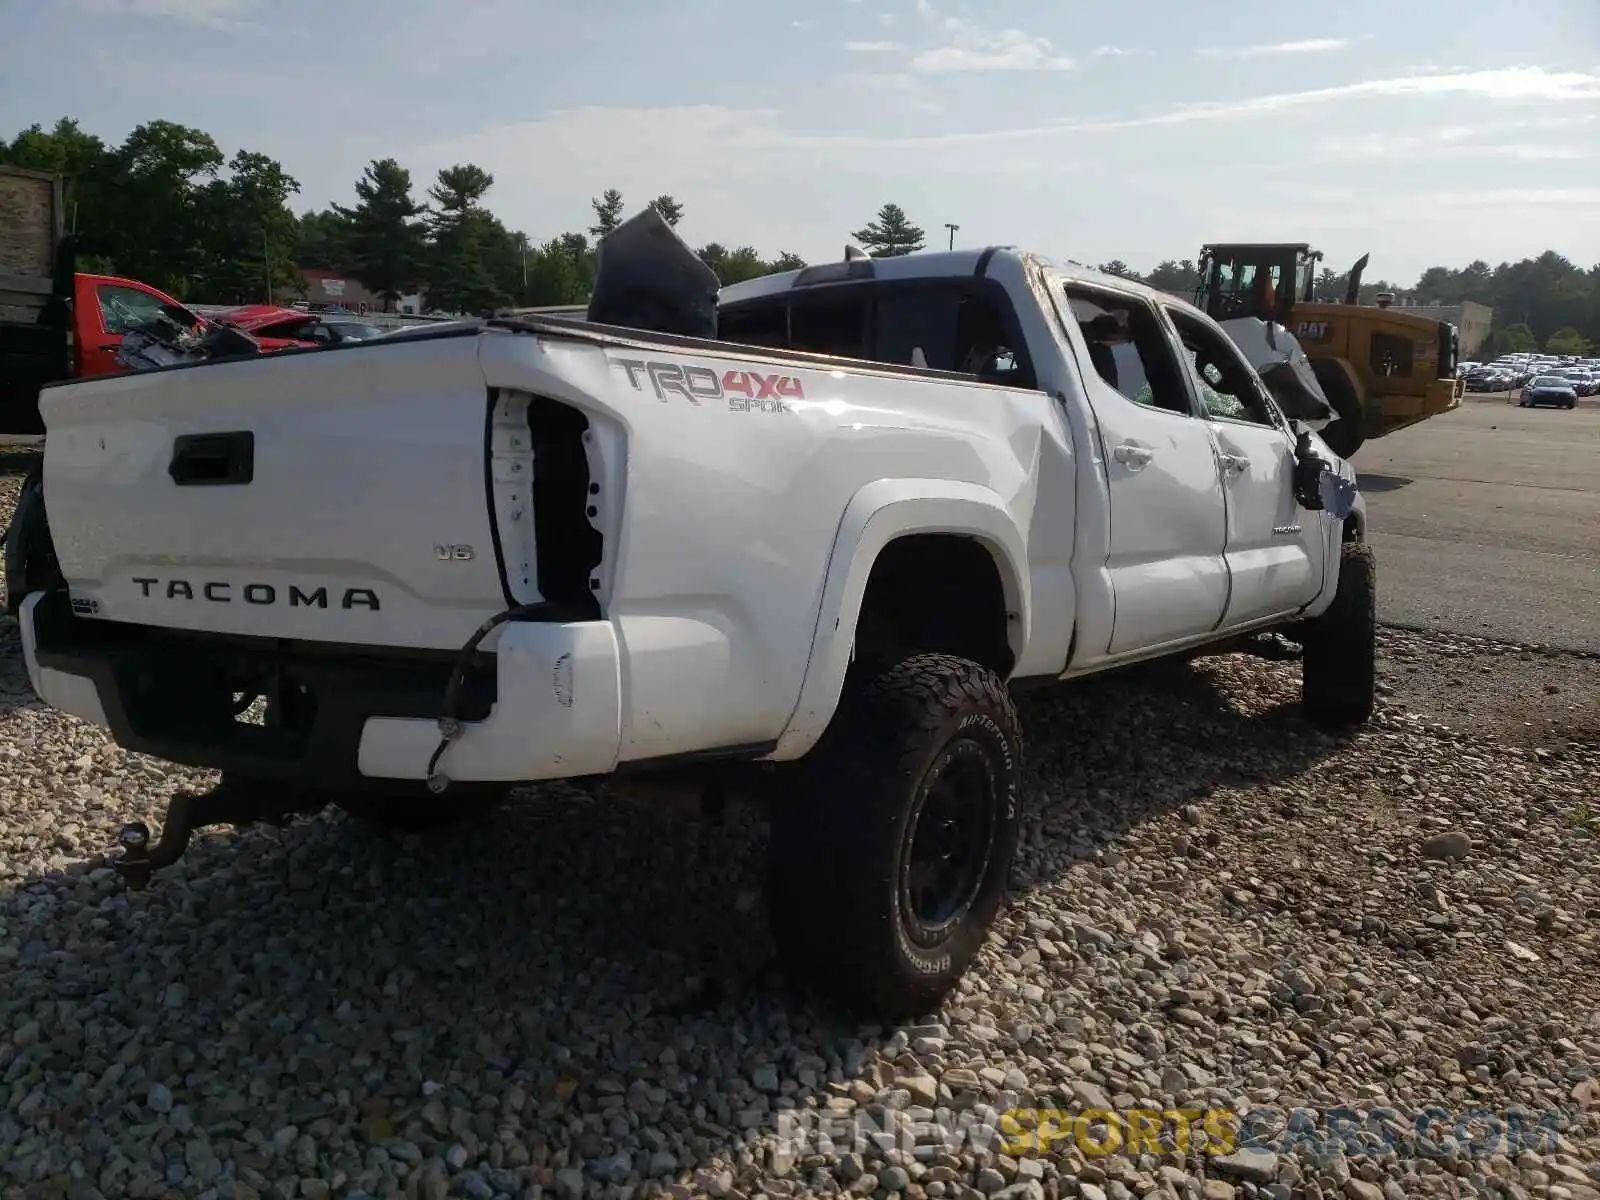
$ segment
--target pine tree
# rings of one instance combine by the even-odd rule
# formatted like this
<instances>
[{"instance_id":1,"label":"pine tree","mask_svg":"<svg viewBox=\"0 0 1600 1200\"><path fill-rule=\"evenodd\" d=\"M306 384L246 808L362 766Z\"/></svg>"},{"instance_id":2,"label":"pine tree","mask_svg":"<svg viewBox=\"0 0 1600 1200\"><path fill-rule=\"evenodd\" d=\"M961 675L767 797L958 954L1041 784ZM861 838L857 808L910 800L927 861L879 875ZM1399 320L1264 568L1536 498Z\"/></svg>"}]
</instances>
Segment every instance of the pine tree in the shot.
<instances>
[{"instance_id":1,"label":"pine tree","mask_svg":"<svg viewBox=\"0 0 1600 1200\"><path fill-rule=\"evenodd\" d=\"M509 302L510 296L497 275L496 266L508 263L516 245L509 232L480 203L494 181L492 175L474 164L462 164L441 170L429 196L437 211L428 220L432 243L432 265L429 298L430 306L446 311L475 314L488 312Z\"/></svg>"},{"instance_id":2,"label":"pine tree","mask_svg":"<svg viewBox=\"0 0 1600 1200\"><path fill-rule=\"evenodd\" d=\"M348 270L365 288L383 297L387 307L421 285L426 254L423 225L418 219L426 210L412 199L410 173L393 158L373 160L355 186L358 203L353 209L334 204L333 210L348 222Z\"/></svg>"},{"instance_id":3,"label":"pine tree","mask_svg":"<svg viewBox=\"0 0 1600 1200\"><path fill-rule=\"evenodd\" d=\"M894 203L887 203L878 211L875 221L849 235L874 257L892 257L920 251L925 246L925 234L923 229L911 223L904 210Z\"/></svg>"},{"instance_id":4,"label":"pine tree","mask_svg":"<svg viewBox=\"0 0 1600 1200\"><path fill-rule=\"evenodd\" d=\"M650 202L650 207L654 208L670 226L676 226L683 216L683 206L669 194L663 194Z\"/></svg>"},{"instance_id":5,"label":"pine tree","mask_svg":"<svg viewBox=\"0 0 1600 1200\"><path fill-rule=\"evenodd\" d=\"M606 190L599 199L590 200L596 217L596 223L589 227L589 233L597 239L608 235L621 223L623 210L623 196L618 189L612 188Z\"/></svg>"}]
</instances>

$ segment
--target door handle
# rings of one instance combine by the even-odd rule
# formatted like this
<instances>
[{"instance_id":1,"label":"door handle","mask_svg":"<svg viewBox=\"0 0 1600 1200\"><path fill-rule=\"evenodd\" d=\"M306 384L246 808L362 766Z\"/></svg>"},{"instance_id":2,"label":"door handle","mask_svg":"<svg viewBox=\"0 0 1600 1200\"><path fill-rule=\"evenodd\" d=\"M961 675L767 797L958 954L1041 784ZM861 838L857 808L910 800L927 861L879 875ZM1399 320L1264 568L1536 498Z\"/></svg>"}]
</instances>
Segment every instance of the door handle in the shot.
<instances>
[{"instance_id":1,"label":"door handle","mask_svg":"<svg viewBox=\"0 0 1600 1200\"><path fill-rule=\"evenodd\" d=\"M1116 461L1124 464L1133 469L1138 469L1148 464L1154 456L1154 449L1129 442L1125 442L1116 446L1113 451L1113 456Z\"/></svg>"},{"instance_id":2,"label":"door handle","mask_svg":"<svg viewBox=\"0 0 1600 1200\"><path fill-rule=\"evenodd\" d=\"M175 439L174 450L168 473L177 486L247 485L253 481L254 451L254 436L249 430L214 434L182 435Z\"/></svg>"},{"instance_id":3,"label":"door handle","mask_svg":"<svg viewBox=\"0 0 1600 1200\"><path fill-rule=\"evenodd\" d=\"M120 343L104 343L99 346L100 351L115 351L120 349Z\"/></svg>"},{"instance_id":4,"label":"door handle","mask_svg":"<svg viewBox=\"0 0 1600 1200\"><path fill-rule=\"evenodd\" d=\"M1218 459L1224 470L1230 474L1238 474L1247 470L1249 465L1249 459L1243 456L1228 454L1221 454Z\"/></svg>"}]
</instances>

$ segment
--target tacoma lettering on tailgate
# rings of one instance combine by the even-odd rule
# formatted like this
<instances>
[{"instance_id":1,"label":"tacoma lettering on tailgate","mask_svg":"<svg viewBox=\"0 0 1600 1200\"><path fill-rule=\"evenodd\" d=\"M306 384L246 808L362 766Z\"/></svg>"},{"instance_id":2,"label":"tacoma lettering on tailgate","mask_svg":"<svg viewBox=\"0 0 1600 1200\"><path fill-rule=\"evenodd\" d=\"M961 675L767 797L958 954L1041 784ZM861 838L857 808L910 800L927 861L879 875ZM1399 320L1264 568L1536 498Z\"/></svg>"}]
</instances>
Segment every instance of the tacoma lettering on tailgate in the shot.
<instances>
[{"instance_id":1,"label":"tacoma lettering on tailgate","mask_svg":"<svg viewBox=\"0 0 1600 1200\"><path fill-rule=\"evenodd\" d=\"M738 369L722 371L700 364L665 361L613 358L613 365L625 371L631 385L638 391L645 390L645 380L659 400L667 402L670 396L679 396L697 407L705 400L725 400L729 411L754 411L780 413L791 411L783 400L804 398L803 385L798 377Z\"/></svg>"},{"instance_id":2,"label":"tacoma lettering on tailgate","mask_svg":"<svg viewBox=\"0 0 1600 1200\"><path fill-rule=\"evenodd\" d=\"M329 588L325 585L304 589L292 583L285 589L264 582L251 582L240 585L226 581L197 581L134 576L132 582L138 585L144 598L160 596L166 599L204 600L214 603L233 603L237 598L248 604L263 606L285 604L290 607L313 607L325 609L329 607ZM368 588L345 588L339 599L340 607L346 610L362 608L378 612L380 603L376 592Z\"/></svg>"}]
</instances>

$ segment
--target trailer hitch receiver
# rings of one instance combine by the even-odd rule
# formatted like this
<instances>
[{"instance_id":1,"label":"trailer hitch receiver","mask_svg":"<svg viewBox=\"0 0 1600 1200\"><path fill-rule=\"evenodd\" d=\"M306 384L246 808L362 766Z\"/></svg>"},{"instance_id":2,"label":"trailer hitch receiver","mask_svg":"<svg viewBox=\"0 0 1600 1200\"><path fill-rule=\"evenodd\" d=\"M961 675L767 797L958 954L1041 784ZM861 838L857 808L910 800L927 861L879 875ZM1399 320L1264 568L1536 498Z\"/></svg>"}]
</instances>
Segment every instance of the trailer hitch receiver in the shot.
<instances>
[{"instance_id":1,"label":"trailer hitch receiver","mask_svg":"<svg viewBox=\"0 0 1600 1200\"><path fill-rule=\"evenodd\" d=\"M330 801L329 795L275 785L260 780L232 778L225 774L220 783L208 793L178 792L170 798L159 841L152 848L150 828L142 822L132 822L122 827L116 839L116 852L107 860L133 891L147 888L154 872L176 863L184 854L195 831L206 826L227 825L242 827L261 822L283 826L293 815L318 812Z\"/></svg>"}]
</instances>

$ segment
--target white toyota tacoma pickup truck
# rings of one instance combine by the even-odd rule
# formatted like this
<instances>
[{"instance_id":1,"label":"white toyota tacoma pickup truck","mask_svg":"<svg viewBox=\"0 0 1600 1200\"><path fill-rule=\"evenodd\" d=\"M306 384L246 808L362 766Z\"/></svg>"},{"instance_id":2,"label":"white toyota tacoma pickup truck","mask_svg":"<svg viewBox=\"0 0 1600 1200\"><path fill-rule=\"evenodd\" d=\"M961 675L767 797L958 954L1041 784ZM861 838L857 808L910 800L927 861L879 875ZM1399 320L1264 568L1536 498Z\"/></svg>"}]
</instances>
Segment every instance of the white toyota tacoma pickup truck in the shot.
<instances>
[{"instance_id":1,"label":"white toyota tacoma pickup truck","mask_svg":"<svg viewBox=\"0 0 1600 1200\"><path fill-rule=\"evenodd\" d=\"M873 260L859 256L722 290L716 341L541 316L464 322L364 343L80 381L46 389L43 483L56 562L18 611L29 678L46 703L105 727L124 748L223 772L216 793L175 796L159 847L140 826L125 830L127 871L141 876L177 857L195 825L260 818L334 802L379 822L461 817L524 783L744 763L771 779L769 904L778 952L795 974L853 1009L909 1014L932 1009L970 963L1002 902L1022 806L1023 740L1008 684L1070 679L1161 656L1227 651L1249 635L1278 630L1303 645L1304 707L1318 721L1361 723L1374 706L1374 569L1353 476L1215 322L1176 297L1044 257L998 248Z\"/></svg>"}]
</instances>

